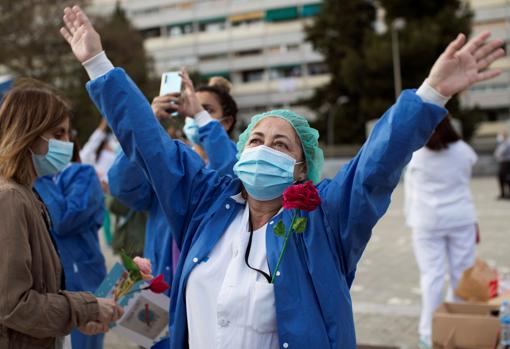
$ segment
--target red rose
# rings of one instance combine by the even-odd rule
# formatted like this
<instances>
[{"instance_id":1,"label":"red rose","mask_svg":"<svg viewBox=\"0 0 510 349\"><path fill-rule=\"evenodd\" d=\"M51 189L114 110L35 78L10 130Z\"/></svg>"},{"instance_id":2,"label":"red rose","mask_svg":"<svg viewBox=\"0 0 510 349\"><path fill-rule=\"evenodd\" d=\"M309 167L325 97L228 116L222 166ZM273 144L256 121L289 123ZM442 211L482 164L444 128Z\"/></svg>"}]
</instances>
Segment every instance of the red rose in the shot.
<instances>
[{"instance_id":1,"label":"red rose","mask_svg":"<svg viewBox=\"0 0 510 349\"><path fill-rule=\"evenodd\" d=\"M311 180L302 184L298 184L290 186L284 191L283 196L283 207L286 209L299 209L305 211L312 211L320 205L321 201L316 188Z\"/></svg>"},{"instance_id":2,"label":"red rose","mask_svg":"<svg viewBox=\"0 0 510 349\"><path fill-rule=\"evenodd\" d=\"M162 293L166 291L166 290L170 288L169 284L165 281L162 274L160 274L152 280L147 288L151 290L152 292L157 293Z\"/></svg>"}]
</instances>

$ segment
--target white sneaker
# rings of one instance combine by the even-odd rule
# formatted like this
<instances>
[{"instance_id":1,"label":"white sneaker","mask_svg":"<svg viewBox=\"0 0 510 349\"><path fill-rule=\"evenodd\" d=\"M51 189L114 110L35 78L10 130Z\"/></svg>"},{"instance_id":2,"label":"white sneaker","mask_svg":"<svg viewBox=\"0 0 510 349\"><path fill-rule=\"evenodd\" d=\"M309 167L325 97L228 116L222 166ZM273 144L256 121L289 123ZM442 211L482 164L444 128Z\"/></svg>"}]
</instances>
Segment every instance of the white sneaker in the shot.
<instances>
[{"instance_id":1,"label":"white sneaker","mask_svg":"<svg viewBox=\"0 0 510 349\"><path fill-rule=\"evenodd\" d=\"M432 349L432 345L430 336L420 336L419 342L418 343L418 347L421 349Z\"/></svg>"}]
</instances>

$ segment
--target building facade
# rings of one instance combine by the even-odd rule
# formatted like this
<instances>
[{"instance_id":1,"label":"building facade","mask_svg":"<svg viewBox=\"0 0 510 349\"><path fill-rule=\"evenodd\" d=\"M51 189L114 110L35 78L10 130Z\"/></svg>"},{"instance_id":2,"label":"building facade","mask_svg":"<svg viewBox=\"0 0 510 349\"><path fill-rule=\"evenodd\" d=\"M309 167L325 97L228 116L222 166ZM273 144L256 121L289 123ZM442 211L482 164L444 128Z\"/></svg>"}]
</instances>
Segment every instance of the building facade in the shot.
<instances>
[{"instance_id":1,"label":"building facade","mask_svg":"<svg viewBox=\"0 0 510 349\"><path fill-rule=\"evenodd\" d=\"M493 64L493 67L502 69L503 73L498 77L490 81L478 83L469 90L463 93L461 101L466 107L479 107L484 111L487 121L507 120L510 119L510 56L506 56ZM470 5L474 13L472 34L476 34L487 30L492 32L492 38L503 39L506 43L506 52L510 47L510 0L469 0Z\"/></svg>"},{"instance_id":2,"label":"building facade","mask_svg":"<svg viewBox=\"0 0 510 349\"><path fill-rule=\"evenodd\" d=\"M177 70L183 66L200 74L203 80L213 76L224 76L234 84L233 94L240 108L241 117L247 118L257 112L273 108L290 107L302 99L310 96L315 88L328 82L329 78L321 57L305 39L304 28L320 10L321 1L314 0L125 0L120 3L132 22L144 35L146 51L154 58L156 73ZM103 13L113 10L114 0L94 0L93 10ZM297 109L312 120L315 114L303 108Z\"/></svg>"}]
</instances>

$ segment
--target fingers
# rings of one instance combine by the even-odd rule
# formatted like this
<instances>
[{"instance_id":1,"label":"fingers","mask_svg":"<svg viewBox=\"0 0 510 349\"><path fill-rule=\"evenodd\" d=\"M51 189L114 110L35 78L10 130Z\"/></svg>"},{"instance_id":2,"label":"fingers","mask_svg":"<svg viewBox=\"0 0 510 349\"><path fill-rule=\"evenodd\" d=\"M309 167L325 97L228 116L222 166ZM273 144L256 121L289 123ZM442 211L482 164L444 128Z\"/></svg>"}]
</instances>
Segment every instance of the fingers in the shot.
<instances>
[{"instance_id":1,"label":"fingers","mask_svg":"<svg viewBox=\"0 0 510 349\"><path fill-rule=\"evenodd\" d=\"M491 33L487 31L476 36L467 42L463 49L464 50L472 54L474 54L477 49L484 44L486 40L490 37Z\"/></svg>"},{"instance_id":2,"label":"fingers","mask_svg":"<svg viewBox=\"0 0 510 349\"><path fill-rule=\"evenodd\" d=\"M502 40L494 40L487 43L479 48L474 52L474 56L477 61L483 58L484 58L495 50L501 47L504 43Z\"/></svg>"},{"instance_id":3,"label":"fingers","mask_svg":"<svg viewBox=\"0 0 510 349\"><path fill-rule=\"evenodd\" d=\"M193 83L189 76L188 71L187 73L186 69L182 69L179 75L181 76L183 85L184 85L186 90L191 93L194 93L194 88Z\"/></svg>"},{"instance_id":4,"label":"fingers","mask_svg":"<svg viewBox=\"0 0 510 349\"><path fill-rule=\"evenodd\" d=\"M480 73L478 73L477 78L477 82L478 82L491 79L501 74L503 70L499 69L492 69L490 70L484 71Z\"/></svg>"},{"instance_id":5,"label":"fingers","mask_svg":"<svg viewBox=\"0 0 510 349\"><path fill-rule=\"evenodd\" d=\"M464 34L460 33L455 40L450 43L446 49L444 53L445 56L449 58L453 57L456 52L462 48L465 42L466 38Z\"/></svg>"},{"instance_id":6,"label":"fingers","mask_svg":"<svg viewBox=\"0 0 510 349\"><path fill-rule=\"evenodd\" d=\"M82 24L89 27L92 27L92 25L88 17L79 6L75 5L76 6L73 6L72 10L80 24Z\"/></svg>"},{"instance_id":7,"label":"fingers","mask_svg":"<svg viewBox=\"0 0 510 349\"><path fill-rule=\"evenodd\" d=\"M70 45L73 37L69 31L65 27L61 27L60 30L60 32L61 34Z\"/></svg>"},{"instance_id":8,"label":"fingers","mask_svg":"<svg viewBox=\"0 0 510 349\"><path fill-rule=\"evenodd\" d=\"M124 311L121 307L116 304L114 304L114 309L113 316L111 321L116 321L120 319L124 313Z\"/></svg>"},{"instance_id":9,"label":"fingers","mask_svg":"<svg viewBox=\"0 0 510 349\"><path fill-rule=\"evenodd\" d=\"M69 8L65 8L64 10L64 14L63 19L65 26L71 34L74 34L78 28L75 25L75 16L71 9Z\"/></svg>"},{"instance_id":10,"label":"fingers","mask_svg":"<svg viewBox=\"0 0 510 349\"><path fill-rule=\"evenodd\" d=\"M94 335L100 333L105 333L109 331L109 329L108 324L99 322L91 321L84 325L79 327L79 330L83 333L87 335Z\"/></svg>"},{"instance_id":11,"label":"fingers","mask_svg":"<svg viewBox=\"0 0 510 349\"><path fill-rule=\"evenodd\" d=\"M505 53L504 49L500 48L490 53L488 56L481 59L477 62L477 66L478 70L481 70L486 68L495 61L505 55Z\"/></svg>"}]
</instances>

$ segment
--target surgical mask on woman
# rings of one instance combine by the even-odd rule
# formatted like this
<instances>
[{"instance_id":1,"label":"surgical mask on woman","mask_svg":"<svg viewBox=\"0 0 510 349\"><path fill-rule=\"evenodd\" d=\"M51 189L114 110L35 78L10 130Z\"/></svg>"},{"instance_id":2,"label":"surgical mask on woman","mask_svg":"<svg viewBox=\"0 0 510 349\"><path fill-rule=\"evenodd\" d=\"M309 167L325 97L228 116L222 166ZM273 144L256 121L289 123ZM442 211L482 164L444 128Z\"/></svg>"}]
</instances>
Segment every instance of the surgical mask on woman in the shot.
<instances>
[{"instance_id":1,"label":"surgical mask on woman","mask_svg":"<svg viewBox=\"0 0 510 349\"><path fill-rule=\"evenodd\" d=\"M185 120L185 124L183 128L183 131L189 141L193 143L193 144L200 145L199 130L199 128L194 119L190 117L186 117Z\"/></svg>"},{"instance_id":2,"label":"surgical mask on woman","mask_svg":"<svg viewBox=\"0 0 510 349\"><path fill-rule=\"evenodd\" d=\"M281 196L284 190L294 182L294 166L303 162L298 162L291 156L263 145L252 148L248 148L243 151L239 160L234 166L234 172L242 182L249 195L257 200L264 201L272 200Z\"/></svg>"},{"instance_id":3,"label":"surgical mask on woman","mask_svg":"<svg viewBox=\"0 0 510 349\"><path fill-rule=\"evenodd\" d=\"M70 162L72 158L74 144L71 142L61 141L54 139L48 139L40 137L48 143L48 152L44 155L39 155L32 152L32 158L36 173L39 177L56 174L64 169Z\"/></svg>"}]
</instances>

